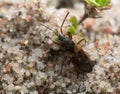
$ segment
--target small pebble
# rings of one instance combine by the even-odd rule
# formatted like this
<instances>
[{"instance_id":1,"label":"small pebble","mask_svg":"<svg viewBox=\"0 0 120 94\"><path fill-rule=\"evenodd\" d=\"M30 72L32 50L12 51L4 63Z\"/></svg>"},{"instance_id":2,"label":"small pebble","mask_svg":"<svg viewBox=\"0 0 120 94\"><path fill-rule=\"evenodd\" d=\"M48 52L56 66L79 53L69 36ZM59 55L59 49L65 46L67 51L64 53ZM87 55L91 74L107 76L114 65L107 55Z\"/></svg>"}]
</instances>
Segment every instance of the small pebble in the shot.
<instances>
[{"instance_id":1,"label":"small pebble","mask_svg":"<svg viewBox=\"0 0 120 94\"><path fill-rule=\"evenodd\" d=\"M73 94L73 92L68 90L67 89L67 94Z\"/></svg>"},{"instance_id":2,"label":"small pebble","mask_svg":"<svg viewBox=\"0 0 120 94\"><path fill-rule=\"evenodd\" d=\"M44 69L45 66L44 66L43 62L37 62L37 66L36 66L38 70L40 70Z\"/></svg>"}]
</instances>

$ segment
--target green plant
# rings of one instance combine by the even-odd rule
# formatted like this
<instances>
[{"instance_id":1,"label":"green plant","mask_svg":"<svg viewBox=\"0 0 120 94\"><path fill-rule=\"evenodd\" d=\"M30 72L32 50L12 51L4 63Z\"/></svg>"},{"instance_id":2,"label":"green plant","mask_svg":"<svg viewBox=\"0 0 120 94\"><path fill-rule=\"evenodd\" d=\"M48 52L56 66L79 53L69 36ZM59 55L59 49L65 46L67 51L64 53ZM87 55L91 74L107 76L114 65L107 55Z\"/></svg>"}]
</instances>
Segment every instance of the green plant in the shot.
<instances>
[{"instance_id":1,"label":"green plant","mask_svg":"<svg viewBox=\"0 0 120 94\"><path fill-rule=\"evenodd\" d=\"M92 6L93 6L99 9L106 8L110 6L110 4L111 0L85 0L86 2Z\"/></svg>"},{"instance_id":2,"label":"green plant","mask_svg":"<svg viewBox=\"0 0 120 94\"><path fill-rule=\"evenodd\" d=\"M69 32L73 35L75 35L77 30L78 25L78 21L76 17L74 16L72 16L69 20L69 21L71 24L71 25L68 30L69 30Z\"/></svg>"},{"instance_id":3,"label":"green plant","mask_svg":"<svg viewBox=\"0 0 120 94\"><path fill-rule=\"evenodd\" d=\"M109 9L111 6L111 0L84 0L85 2L84 1L85 9L85 13L82 18L78 23L79 24L81 24L85 19L89 17L94 18L101 18L101 16L99 15L101 11L102 10Z\"/></svg>"}]
</instances>

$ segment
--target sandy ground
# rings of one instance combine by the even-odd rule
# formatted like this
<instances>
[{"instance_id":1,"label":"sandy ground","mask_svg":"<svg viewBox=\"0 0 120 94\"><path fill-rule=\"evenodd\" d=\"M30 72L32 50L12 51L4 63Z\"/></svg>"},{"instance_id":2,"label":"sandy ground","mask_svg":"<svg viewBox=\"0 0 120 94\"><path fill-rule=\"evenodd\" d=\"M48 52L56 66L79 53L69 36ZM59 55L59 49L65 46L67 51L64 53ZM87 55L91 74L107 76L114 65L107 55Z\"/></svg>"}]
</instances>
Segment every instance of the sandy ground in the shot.
<instances>
[{"instance_id":1,"label":"sandy ground","mask_svg":"<svg viewBox=\"0 0 120 94\"><path fill-rule=\"evenodd\" d=\"M45 0L26 0L26 2L23 0L18 1L14 0L0 0L0 94L119 94L120 92L120 49L120 10L119 12L120 0L112 0L112 5L111 9L103 11L104 12L100 14L104 17L97 19L92 19L90 18L84 21L83 25L79 25L78 34L81 30L83 32L83 36L88 40L86 45L82 48L88 56L89 56L90 60L95 60L97 63L93 68L92 72L84 74L86 75L80 74L78 77L76 74L75 67L71 64L69 65L65 64L62 69L62 73L60 75L61 65L64 60L69 53L65 52L54 51L55 50L60 48L53 43L48 37L49 36L54 40L55 38L54 29L60 30L60 26L68 10L70 13L64 25L63 30L66 33L69 22L68 23L69 18L73 15L80 19L84 12L83 9L83 5L80 3L75 4L75 9L58 9L60 10L55 9L55 2L51 2L47 0L49 2L49 6L47 5ZM41 23L47 26L53 30L50 30L45 27L41 25ZM54 52L49 52L52 47ZM90 26L90 29L86 28Z\"/></svg>"}]
</instances>

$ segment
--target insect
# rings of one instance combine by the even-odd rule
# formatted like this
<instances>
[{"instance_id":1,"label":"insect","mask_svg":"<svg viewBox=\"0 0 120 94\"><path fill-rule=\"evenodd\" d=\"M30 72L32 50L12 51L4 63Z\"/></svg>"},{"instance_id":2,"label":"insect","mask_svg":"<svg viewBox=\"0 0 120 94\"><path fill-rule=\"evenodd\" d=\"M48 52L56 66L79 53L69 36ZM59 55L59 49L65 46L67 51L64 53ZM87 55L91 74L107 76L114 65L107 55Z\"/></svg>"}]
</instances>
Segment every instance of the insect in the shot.
<instances>
[{"instance_id":1,"label":"insect","mask_svg":"<svg viewBox=\"0 0 120 94\"><path fill-rule=\"evenodd\" d=\"M58 32L58 31L55 33L58 37L59 41L56 41L52 40L54 44L55 43L57 45L59 45L61 50L62 51L67 54L66 55L64 62L62 62L61 67L61 73L62 71L62 66L66 63L72 63L74 66L74 68L77 73L77 74L84 73L88 73L92 72L94 66L96 62L97 61L91 61L89 57L84 51L81 47L79 50L75 42L72 40L72 35L69 31L67 34L67 36L63 34L63 32L62 28L67 17L69 13L70 12L68 12L65 17L61 25L60 29L61 33ZM85 39L81 39L83 40L80 40L77 44L82 43L80 42L84 40L86 43ZM42 26L44 26L51 30L51 29L44 25Z\"/></svg>"}]
</instances>

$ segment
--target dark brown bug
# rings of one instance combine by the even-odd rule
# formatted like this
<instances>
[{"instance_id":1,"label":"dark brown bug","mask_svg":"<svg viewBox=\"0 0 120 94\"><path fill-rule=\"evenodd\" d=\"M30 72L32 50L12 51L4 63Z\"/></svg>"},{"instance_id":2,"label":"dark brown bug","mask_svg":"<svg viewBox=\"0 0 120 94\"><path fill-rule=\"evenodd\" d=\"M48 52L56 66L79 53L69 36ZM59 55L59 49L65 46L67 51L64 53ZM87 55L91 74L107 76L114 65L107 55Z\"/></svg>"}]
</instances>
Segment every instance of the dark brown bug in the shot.
<instances>
[{"instance_id":1,"label":"dark brown bug","mask_svg":"<svg viewBox=\"0 0 120 94\"><path fill-rule=\"evenodd\" d=\"M61 66L61 71L62 73L62 68L63 64L67 63L71 63L70 62L74 65L74 68L77 73L77 74L84 73L88 73L92 72L93 68L94 64L95 66L96 61L91 61L87 54L86 54L82 48L78 49L77 45L76 45L72 39L72 36L70 32L68 32L67 36L64 35L62 29L64 23L69 13L70 12L68 12L65 17L63 21L60 29L61 33L57 32L55 33L58 37L59 41L58 42L53 40L52 39L53 43L54 43L60 46L61 49L60 50L64 52L65 54L66 52L66 57L64 61ZM80 42L84 40L85 42L85 39L84 39L80 41L76 44L82 43ZM42 26L44 26L51 30L51 29L44 25Z\"/></svg>"}]
</instances>

